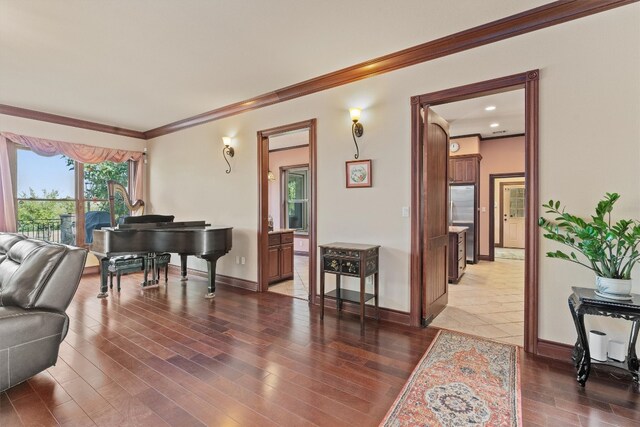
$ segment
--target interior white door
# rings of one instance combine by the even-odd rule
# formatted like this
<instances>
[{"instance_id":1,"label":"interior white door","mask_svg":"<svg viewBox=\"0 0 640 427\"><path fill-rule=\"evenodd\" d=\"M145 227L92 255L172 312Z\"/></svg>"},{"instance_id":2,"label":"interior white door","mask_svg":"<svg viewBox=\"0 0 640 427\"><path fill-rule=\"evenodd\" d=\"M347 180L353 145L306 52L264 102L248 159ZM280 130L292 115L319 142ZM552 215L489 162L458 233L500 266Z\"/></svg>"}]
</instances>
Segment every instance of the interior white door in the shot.
<instances>
[{"instance_id":1,"label":"interior white door","mask_svg":"<svg viewBox=\"0 0 640 427\"><path fill-rule=\"evenodd\" d=\"M513 184L509 184L505 183L503 187L503 247L512 248L524 248L525 240L525 185L521 183Z\"/></svg>"}]
</instances>

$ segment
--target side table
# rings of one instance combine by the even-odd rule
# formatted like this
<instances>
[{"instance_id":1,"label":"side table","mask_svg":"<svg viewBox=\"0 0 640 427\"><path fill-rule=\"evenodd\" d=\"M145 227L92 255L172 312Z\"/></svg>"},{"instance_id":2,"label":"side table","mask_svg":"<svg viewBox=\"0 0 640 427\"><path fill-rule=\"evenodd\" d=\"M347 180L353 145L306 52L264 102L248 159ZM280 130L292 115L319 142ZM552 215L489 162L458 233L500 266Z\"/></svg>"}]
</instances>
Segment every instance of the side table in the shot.
<instances>
[{"instance_id":1,"label":"side table","mask_svg":"<svg viewBox=\"0 0 640 427\"><path fill-rule=\"evenodd\" d=\"M635 348L640 328L640 294L632 294L632 300L622 301L604 298L595 294L595 289L588 288L572 287L573 292L568 299L569 307L574 321L578 336L573 352L573 359L577 372L577 381L583 387L589 377L591 365L606 365L625 370L631 374L635 383L639 385L640 367ZM611 359L605 361L599 361L591 359L589 345L584 323L584 314L604 316L632 321L626 360L622 363Z\"/></svg>"},{"instance_id":2,"label":"side table","mask_svg":"<svg viewBox=\"0 0 640 427\"><path fill-rule=\"evenodd\" d=\"M324 316L325 282L325 273L336 274L336 289L327 293L326 296L336 297L336 310L341 311L343 300L360 303L361 334L364 332L365 303L373 298L377 316L379 320L378 290L379 284L379 245L371 245L347 243L332 243L324 245L319 245L321 252L320 302L321 314L321 320ZM342 275L360 278L360 292L340 288ZM365 278L374 274L374 287L373 294L365 293Z\"/></svg>"}]
</instances>

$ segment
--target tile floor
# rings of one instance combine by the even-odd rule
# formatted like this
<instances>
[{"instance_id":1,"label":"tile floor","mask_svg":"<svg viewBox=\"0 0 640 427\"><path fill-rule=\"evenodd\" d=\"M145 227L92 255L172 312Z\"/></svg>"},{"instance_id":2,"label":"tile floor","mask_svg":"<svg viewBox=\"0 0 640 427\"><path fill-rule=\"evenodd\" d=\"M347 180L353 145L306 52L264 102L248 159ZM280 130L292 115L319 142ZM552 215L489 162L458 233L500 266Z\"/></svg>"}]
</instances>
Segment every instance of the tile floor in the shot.
<instances>
[{"instance_id":1,"label":"tile floor","mask_svg":"<svg viewBox=\"0 0 640 427\"><path fill-rule=\"evenodd\" d=\"M524 260L524 249L512 248L504 248L496 247L495 250L494 257L496 258L511 259L515 259Z\"/></svg>"},{"instance_id":2,"label":"tile floor","mask_svg":"<svg viewBox=\"0 0 640 427\"><path fill-rule=\"evenodd\" d=\"M274 284L269 287L269 291L290 296L301 299L308 300L309 288L308 290L309 278L309 260L308 256L294 255L294 280L289 280Z\"/></svg>"},{"instance_id":3,"label":"tile floor","mask_svg":"<svg viewBox=\"0 0 640 427\"><path fill-rule=\"evenodd\" d=\"M468 265L465 273L459 283L449 285L449 300L448 305L445 309L429 326L454 330L493 339L499 341L523 346L524 322L524 261L518 260L496 258L494 262L482 261L478 264Z\"/></svg>"}]
</instances>

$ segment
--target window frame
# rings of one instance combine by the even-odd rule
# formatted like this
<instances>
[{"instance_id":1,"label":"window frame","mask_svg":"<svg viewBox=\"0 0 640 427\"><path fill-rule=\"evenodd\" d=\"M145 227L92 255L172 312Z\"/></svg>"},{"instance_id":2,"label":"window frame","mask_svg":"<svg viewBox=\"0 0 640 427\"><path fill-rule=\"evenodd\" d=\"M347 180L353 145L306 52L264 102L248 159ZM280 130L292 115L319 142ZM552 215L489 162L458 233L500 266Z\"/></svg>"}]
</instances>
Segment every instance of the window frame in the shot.
<instances>
[{"instance_id":1,"label":"window frame","mask_svg":"<svg viewBox=\"0 0 640 427\"><path fill-rule=\"evenodd\" d=\"M17 180L19 165L17 153L16 151L15 162L15 169L14 182L16 183L14 187L14 195L16 221L18 217L19 203L22 200L47 201L72 201L75 205L74 213L75 213L76 224L75 245L79 247L90 248L91 244L86 243L85 223L86 203L96 200L108 202L108 199L87 199L85 196L84 173L84 163L78 161L74 161L74 197L70 199L23 199L19 198L17 192L18 184ZM129 160L127 162L128 166L127 171L128 177L127 190L131 195L134 184L137 161ZM16 145L17 150L23 150L34 151L27 147Z\"/></svg>"},{"instance_id":2,"label":"window frame","mask_svg":"<svg viewBox=\"0 0 640 427\"><path fill-rule=\"evenodd\" d=\"M306 186L305 191L306 199L296 199L296 203L304 202L306 205L306 230L300 229L294 229L294 234L299 235L309 235L310 221L310 202L309 195L311 190L309 174L310 170L308 162L304 164L290 165L280 167L280 178L281 183L280 190L280 201L281 213L280 224L281 228L288 228L288 211L289 203L287 187L288 181L288 175L291 170L306 169L306 177L305 182Z\"/></svg>"}]
</instances>

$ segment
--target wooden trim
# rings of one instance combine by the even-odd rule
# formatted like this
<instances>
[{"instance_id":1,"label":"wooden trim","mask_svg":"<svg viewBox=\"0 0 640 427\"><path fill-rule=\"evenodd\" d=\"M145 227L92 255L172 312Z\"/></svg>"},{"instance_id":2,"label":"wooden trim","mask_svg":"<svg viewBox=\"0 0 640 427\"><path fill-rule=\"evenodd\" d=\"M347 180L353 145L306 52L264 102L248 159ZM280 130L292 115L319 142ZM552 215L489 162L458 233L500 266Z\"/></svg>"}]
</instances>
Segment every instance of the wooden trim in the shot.
<instances>
[{"instance_id":1,"label":"wooden trim","mask_svg":"<svg viewBox=\"0 0 640 427\"><path fill-rule=\"evenodd\" d=\"M451 140L469 138L475 137L478 138L480 140L482 139L482 135L478 133L474 133L472 134L467 134L456 136L451 136L450 139ZM452 154L455 155L455 153Z\"/></svg>"},{"instance_id":2,"label":"wooden trim","mask_svg":"<svg viewBox=\"0 0 640 427\"><path fill-rule=\"evenodd\" d=\"M540 356L567 362L571 362L571 359L573 350L573 346L571 345L556 342L539 339L537 341L537 355Z\"/></svg>"},{"instance_id":3,"label":"wooden trim","mask_svg":"<svg viewBox=\"0 0 640 427\"><path fill-rule=\"evenodd\" d=\"M499 212L500 222L499 220L500 226L500 233L501 247L504 247L504 222L502 219L505 213L504 210L504 190L505 186L516 185L520 185L524 186L526 192L526 181L516 181L512 182L500 182ZM524 172L522 175L524 176ZM494 220L495 223L495 217Z\"/></svg>"},{"instance_id":4,"label":"wooden trim","mask_svg":"<svg viewBox=\"0 0 640 427\"><path fill-rule=\"evenodd\" d=\"M495 180L504 178L525 177L525 172L514 172L512 173L505 173L489 174L489 204L490 208L489 215L489 255L487 256L489 261L495 261L495 215L493 207L495 204ZM503 247L502 243L503 238L501 237L500 247ZM525 178L525 190L527 184Z\"/></svg>"},{"instance_id":5,"label":"wooden trim","mask_svg":"<svg viewBox=\"0 0 640 427\"><path fill-rule=\"evenodd\" d=\"M268 291L268 185L267 175L268 171L269 142L268 137L301 129L309 129L309 175L311 192L310 203L309 244L309 284L312 302L315 303L317 260L316 230L317 220L317 119L309 120L263 130L257 132L258 152L258 190L259 195L258 208L258 291L263 292Z\"/></svg>"},{"instance_id":6,"label":"wooden trim","mask_svg":"<svg viewBox=\"0 0 640 427\"><path fill-rule=\"evenodd\" d=\"M523 133L517 133L519 134L506 135L496 136L492 137L480 138L480 141L489 141L503 139L512 138L523 137L526 135Z\"/></svg>"},{"instance_id":7,"label":"wooden trim","mask_svg":"<svg viewBox=\"0 0 640 427\"><path fill-rule=\"evenodd\" d=\"M411 234L410 271L410 326L420 326L422 322L421 318L422 286L421 288L422 276L422 247L423 223L420 217L423 211L421 192L422 190L422 181L421 177L422 167L422 138L423 126L422 128L421 106L417 97L411 97L411 202L410 206L411 212Z\"/></svg>"},{"instance_id":8,"label":"wooden trim","mask_svg":"<svg viewBox=\"0 0 640 427\"><path fill-rule=\"evenodd\" d=\"M317 279L317 193L317 175L318 171L317 158L317 120L313 118L310 122L309 133L309 158L311 174L311 187L312 191L311 200L311 222L309 225L308 238L309 242L308 246L309 250L309 282L311 299L310 303L314 305L316 301Z\"/></svg>"},{"instance_id":9,"label":"wooden trim","mask_svg":"<svg viewBox=\"0 0 640 427\"><path fill-rule=\"evenodd\" d=\"M524 347L525 351L537 354L539 303L538 305L539 287L538 277L539 271L539 232L538 228L539 208L539 159L538 155L539 139L539 70L533 70L526 73L525 92L525 181L527 185L526 206L525 269L524 322L525 326L524 335Z\"/></svg>"},{"instance_id":10,"label":"wooden trim","mask_svg":"<svg viewBox=\"0 0 640 427\"><path fill-rule=\"evenodd\" d=\"M478 254L478 260L483 261L495 261L488 255L486 255Z\"/></svg>"},{"instance_id":11,"label":"wooden trim","mask_svg":"<svg viewBox=\"0 0 640 427\"><path fill-rule=\"evenodd\" d=\"M250 281L229 276L224 275L216 274L216 283L235 287L245 289L250 291L257 292L258 290L258 283L254 281Z\"/></svg>"},{"instance_id":12,"label":"wooden trim","mask_svg":"<svg viewBox=\"0 0 640 427\"><path fill-rule=\"evenodd\" d=\"M473 153L469 154L464 154L458 155L452 154L450 155L450 159L458 159L473 158L477 158L478 162L479 161L483 160L481 154L477 153ZM463 185L465 184L463 183L459 183ZM454 183L457 184L457 183L458 182Z\"/></svg>"},{"instance_id":13,"label":"wooden trim","mask_svg":"<svg viewBox=\"0 0 640 427\"><path fill-rule=\"evenodd\" d=\"M304 96L435 59L559 24L636 2L637 0L564 1L561 0L434 40L361 63L299 83L279 89L239 102L225 106L144 132L145 138L150 139L201 124ZM447 100L451 102L465 98Z\"/></svg>"},{"instance_id":14,"label":"wooden trim","mask_svg":"<svg viewBox=\"0 0 640 427\"><path fill-rule=\"evenodd\" d=\"M142 132L23 108L0 104L0 114L4 114L141 139L151 139L191 127L304 96L435 59L559 24L637 2L636 0L567 1L561 0L501 19L364 62L330 73L206 112Z\"/></svg>"},{"instance_id":15,"label":"wooden trim","mask_svg":"<svg viewBox=\"0 0 640 427\"><path fill-rule=\"evenodd\" d=\"M2 104L0 104L0 114L8 115L63 125L118 135L140 139L147 139L144 132L102 124L94 122L43 112Z\"/></svg>"},{"instance_id":16,"label":"wooden trim","mask_svg":"<svg viewBox=\"0 0 640 427\"><path fill-rule=\"evenodd\" d=\"M247 280L219 274L216 274L216 285L221 284L256 292L258 290L258 286L257 282ZM187 270L189 276L193 276L205 279L208 279L208 272L189 268ZM181 275L180 266L172 264L168 264L169 270L172 274Z\"/></svg>"},{"instance_id":17,"label":"wooden trim","mask_svg":"<svg viewBox=\"0 0 640 427\"><path fill-rule=\"evenodd\" d=\"M526 134L522 133L514 134L497 136L489 137L484 137L480 134L478 133L474 133L472 134L460 135L458 136L450 137L450 140L461 139L466 138L477 137L481 142L484 141L488 141L498 139L513 138L518 137L522 137Z\"/></svg>"},{"instance_id":18,"label":"wooden trim","mask_svg":"<svg viewBox=\"0 0 640 427\"><path fill-rule=\"evenodd\" d=\"M446 103L483 96L489 93L497 93L525 87L525 180L528 184L527 190L527 211L525 245L525 284L524 309L525 313L524 350L531 353L537 353L538 335L538 271L539 267L538 248L539 233L537 224L539 199L538 158L538 112L539 70L532 70L527 72L467 85L423 95L412 97L411 128L412 160L411 171L412 175L411 192L412 219L411 224L411 302L411 324L416 325L421 317L421 265L422 254L420 242L421 228L420 220L422 211L421 180L422 167L421 162L422 139L420 107Z\"/></svg>"},{"instance_id":19,"label":"wooden trim","mask_svg":"<svg viewBox=\"0 0 640 427\"><path fill-rule=\"evenodd\" d=\"M380 320L406 325L410 325L410 314L406 312L393 309L380 307L379 310ZM342 311L360 316L360 304L343 300L343 304ZM335 302L335 297L325 296L325 309L336 311ZM376 311L373 305L365 304L365 317L375 319L376 317Z\"/></svg>"},{"instance_id":20,"label":"wooden trim","mask_svg":"<svg viewBox=\"0 0 640 427\"><path fill-rule=\"evenodd\" d=\"M258 195L259 193L258 208L259 212L258 219L258 292L267 292L269 283L268 274L269 251L268 250L268 214L268 179L267 175L269 170L268 147L269 143L268 136L258 132L257 136L258 148Z\"/></svg>"},{"instance_id":21,"label":"wooden trim","mask_svg":"<svg viewBox=\"0 0 640 427\"><path fill-rule=\"evenodd\" d=\"M301 144L299 145L293 146L280 148L274 149L269 149L269 153L272 153L277 152L290 150L300 148L308 147L310 145L308 144Z\"/></svg>"}]
</instances>

